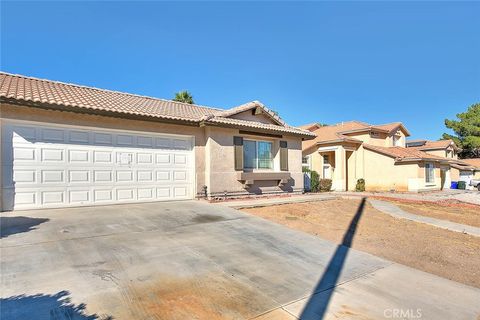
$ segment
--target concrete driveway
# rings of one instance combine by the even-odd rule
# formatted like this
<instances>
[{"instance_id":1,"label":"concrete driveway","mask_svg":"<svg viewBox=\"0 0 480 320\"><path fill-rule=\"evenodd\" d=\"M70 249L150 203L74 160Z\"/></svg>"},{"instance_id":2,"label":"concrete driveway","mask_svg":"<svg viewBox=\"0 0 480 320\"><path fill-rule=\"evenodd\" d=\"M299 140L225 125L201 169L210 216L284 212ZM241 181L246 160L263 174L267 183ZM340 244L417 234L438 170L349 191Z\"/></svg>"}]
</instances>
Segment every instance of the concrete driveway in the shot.
<instances>
[{"instance_id":1,"label":"concrete driveway","mask_svg":"<svg viewBox=\"0 0 480 320\"><path fill-rule=\"evenodd\" d=\"M390 319L420 319L451 319L476 319L480 312L480 290L400 265L269 222L223 206L192 201L1 213L1 319L246 319L259 316L264 319L317 319L321 318Z\"/></svg>"}]
</instances>

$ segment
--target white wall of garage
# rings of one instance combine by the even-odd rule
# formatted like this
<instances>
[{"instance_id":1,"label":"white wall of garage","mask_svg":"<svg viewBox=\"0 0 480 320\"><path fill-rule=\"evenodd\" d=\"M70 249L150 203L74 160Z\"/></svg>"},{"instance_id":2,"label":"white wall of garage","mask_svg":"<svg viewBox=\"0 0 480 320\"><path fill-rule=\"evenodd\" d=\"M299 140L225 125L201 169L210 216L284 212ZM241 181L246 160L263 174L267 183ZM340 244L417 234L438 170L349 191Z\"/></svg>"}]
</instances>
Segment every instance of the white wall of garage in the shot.
<instances>
[{"instance_id":1,"label":"white wall of garage","mask_svg":"<svg viewBox=\"0 0 480 320\"><path fill-rule=\"evenodd\" d=\"M195 195L195 175L194 138L190 136L163 134L152 134L151 132L129 131L37 123L28 121L2 121L2 168L3 184L2 197L4 210L62 207L171 200L193 199Z\"/></svg>"}]
</instances>

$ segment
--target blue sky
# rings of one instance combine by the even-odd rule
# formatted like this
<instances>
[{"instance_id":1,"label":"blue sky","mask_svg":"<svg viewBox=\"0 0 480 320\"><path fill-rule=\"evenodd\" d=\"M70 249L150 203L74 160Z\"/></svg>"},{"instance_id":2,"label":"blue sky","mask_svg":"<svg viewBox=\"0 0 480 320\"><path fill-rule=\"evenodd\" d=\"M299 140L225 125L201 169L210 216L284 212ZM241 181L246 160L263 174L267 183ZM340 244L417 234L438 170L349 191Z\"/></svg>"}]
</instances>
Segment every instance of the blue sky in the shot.
<instances>
[{"instance_id":1,"label":"blue sky","mask_svg":"<svg viewBox=\"0 0 480 320\"><path fill-rule=\"evenodd\" d=\"M445 130L443 122L446 117L451 118L480 99L480 2L249 2L243 3L229 2L1 2L1 67L3 71L170 99L176 91L187 89L192 92L197 103L225 108L258 99L277 112L290 124L297 125L315 121L331 124L355 119L377 124L402 120L412 134L412 138L438 139Z\"/></svg>"}]
</instances>

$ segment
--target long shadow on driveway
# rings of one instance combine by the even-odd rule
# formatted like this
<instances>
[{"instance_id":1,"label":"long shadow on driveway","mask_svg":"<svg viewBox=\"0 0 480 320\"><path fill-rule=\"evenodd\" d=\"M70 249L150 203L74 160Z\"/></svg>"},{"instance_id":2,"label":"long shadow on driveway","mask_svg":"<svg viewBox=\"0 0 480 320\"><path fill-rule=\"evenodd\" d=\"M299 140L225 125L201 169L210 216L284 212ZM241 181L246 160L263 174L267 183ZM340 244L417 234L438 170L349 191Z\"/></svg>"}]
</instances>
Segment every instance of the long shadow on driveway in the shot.
<instances>
[{"instance_id":1,"label":"long shadow on driveway","mask_svg":"<svg viewBox=\"0 0 480 320\"><path fill-rule=\"evenodd\" d=\"M340 245L337 246L336 250L328 264L326 269L313 291L313 294L305 306L301 314L300 319L323 319L325 315L334 290L333 288L336 286L352 243L357 227L359 221L363 213L366 198L362 198L361 202L353 218L352 219ZM321 295L317 294L321 292L323 293Z\"/></svg>"},{"instance_id":2,"label":"long shadow on driveway","mask_svg":"<svg viewBox=\"0 0 480 320\"><path fill-rule=\"evenodd\" d=\"M0 238L5 238L9 236L14 234L28 232L37 228L33 228L50 220L46 218L34 218L22 216L17 216L15 217L0 217Z\"/></svg>"},{"instance_id":3,"label":"long shadow on driveway","mask_svg":"<svg viewBox=\"0 0 480 320\"><path fill-rule=\"evenodd\" d=\"M71 302L69 291L62 291L51 295L44 294L24 295L14 296L0 299L1 310L0 311L0 318L3 320L28 320L32 319L43 320L100 320L113 320L114 318L110 316L100 316L96 314L90 315L85 314L86 305L82 304L76 305Z\"/></svg>"}]
</instances>

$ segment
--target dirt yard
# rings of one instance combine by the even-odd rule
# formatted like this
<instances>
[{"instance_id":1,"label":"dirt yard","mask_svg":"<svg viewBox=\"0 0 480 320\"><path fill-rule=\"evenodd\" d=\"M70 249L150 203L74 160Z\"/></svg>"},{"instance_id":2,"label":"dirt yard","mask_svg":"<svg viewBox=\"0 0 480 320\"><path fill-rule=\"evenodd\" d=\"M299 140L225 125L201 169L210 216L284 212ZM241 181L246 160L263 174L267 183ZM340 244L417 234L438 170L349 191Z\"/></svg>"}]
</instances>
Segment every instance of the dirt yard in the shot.
<instances>
[{"instance_id":1,"label":"dirt yard","mask_svg":"<svg viewBox=\"0 0 480 320\"><path fill-rule=\"evenodd\" d=\"M480 238L406 220L394 218L375 209L366 201L365 206L354 235L352 247L359 250L427 272L449 279L480 288ZM340 244L345 233L360 204L360 200L349 200L339 199L316 202L289 204L258 208L244 209L248 213L283 224L291 228L303 231ZM450 214L446 211L441 214Z\"/></svg>"},{"instance_id":2,"label":"dirt yard","mask_svg":"<svg viewBox=\"0 0 480 320\"><path fill-rule=\"evenodd\" d=\"M452 204L450 203L438 204L430 202L408 201L393 199L386 200L393 203L405 211L416 214L449 221L468 225L478 227L480 227L480 206L465 204Z\"/></svg>"}]
</instances>

